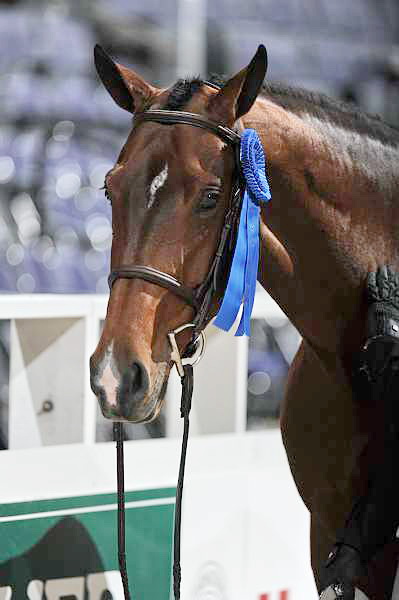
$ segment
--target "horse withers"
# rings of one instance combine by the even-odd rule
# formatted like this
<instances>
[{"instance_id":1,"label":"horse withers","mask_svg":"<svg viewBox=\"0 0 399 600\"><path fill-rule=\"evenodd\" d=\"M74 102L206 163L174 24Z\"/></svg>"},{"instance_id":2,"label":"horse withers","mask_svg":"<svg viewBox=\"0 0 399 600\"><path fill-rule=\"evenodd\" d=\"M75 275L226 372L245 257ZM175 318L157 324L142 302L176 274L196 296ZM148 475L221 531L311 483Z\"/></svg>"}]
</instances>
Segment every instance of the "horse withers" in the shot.
<instances>
[{"instance_id":1,"label":"horse withers","mask_svg":"<svg viewBox=\"0 0 399 600\"><path fill-rule=\"evenodd\" d=\"M262 86L267 65L266 50L261 45L249 65L219 87L198 79L180 80L168 89L155 88L130 69L116 63L98 46L95 51L96 68L105 86L118 105L135 115L132 129L116 163L106 177L106 192L112 203L113 231L111 270L137 265L165 274L187 290L198 290L208 275L220 241L235 182L235 157L230 144L211 130L188 123L159 122L139 117L152 111L183 112L238 132L246 128L256 129L266 152L273 201L261 209L258 282L270 293L300 332L304 339L291 367L281 415L282 435L295 484L311 514L311 544L312 566L318 590L326 598L351 598L364 592L371 600L390 599L398 557L395 532L399 522L397 511L399 492L395 477L398 419L392 391L398 385L395 376L395 342L390 343L396 320L399 259L397 229L399 220L398 187L399 132L376 118L319 94L273 84ZM101 339L91 359L91 383L105 416L116 421L147 422L158 415L172 363L168 333L195 319L198 307L154 277L118 278L113 284ZM224 286L215 286L203 326L215 315L220 302ZM181 354L192 339L188 328L177 337ZM376 298L369 283L375 281Z\"/></svg>"}]
</instances>

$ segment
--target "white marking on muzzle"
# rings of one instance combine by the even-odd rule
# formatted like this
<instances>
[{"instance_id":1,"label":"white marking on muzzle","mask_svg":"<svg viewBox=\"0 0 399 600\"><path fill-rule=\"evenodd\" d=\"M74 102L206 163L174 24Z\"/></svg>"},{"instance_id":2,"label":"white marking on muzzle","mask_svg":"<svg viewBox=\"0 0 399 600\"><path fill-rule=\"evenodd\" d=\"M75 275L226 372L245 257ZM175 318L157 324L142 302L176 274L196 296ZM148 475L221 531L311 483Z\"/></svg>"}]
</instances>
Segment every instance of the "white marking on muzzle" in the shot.
<instances>
[{"instance_id":1,"label":"white marking on muzzle","mask_svg":"<svg viewBox=\"0 0 399 600\"><path fill-rule=\"evenodd\" d=\"M155 197L157 192L165 183L167 179L168 175L168 164L167 162L162 170L158 175L154 177L153 181L151 183L149 191L150 195L149 202L148 200L147 208L151 208L155 201Z\"/></svg>"},{"instance_id":2,"label":"white marking on muzzle","mask_svg":"<svg viewBox=\"0 0 399 600\"><path fill-rule=\"evenodd\" d=\"M104 358L99 365L99 371L101 374L98 380L98 385L104 389L106 395L107 403L112 406L116 406L117 402L117 392L121 377L113 357L113 347L114 341L112 341L105 352Z\"/></svg>"}]
</instances>

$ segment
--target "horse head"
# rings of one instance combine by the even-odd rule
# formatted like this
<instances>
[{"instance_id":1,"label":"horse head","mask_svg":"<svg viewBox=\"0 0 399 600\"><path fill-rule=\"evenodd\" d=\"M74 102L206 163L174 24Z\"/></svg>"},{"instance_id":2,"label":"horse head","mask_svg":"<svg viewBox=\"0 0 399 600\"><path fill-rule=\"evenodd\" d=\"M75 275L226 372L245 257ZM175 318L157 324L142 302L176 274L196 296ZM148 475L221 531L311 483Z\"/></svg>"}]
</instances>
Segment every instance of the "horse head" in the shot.
<instances>
[{"instance_id":1,"label":"horse head","mask_svg":"<svg viewBox=\"0 0 399 600\"><path fill-rule=\"evenodd\" d=\"M266 49L261 45L249 64L218 89L199 80L181 80L169 89L160 89L149 84L132 70L115 63L98 45L95 50L95 64L102 82L117 104L134 115L132 129L115 165L105 177L106 193L112 204L113 240L111 254L111 272L137 265L168 275L185 290L197 290L203 285L215 256L231 199L235 173L235 157L231 147L221 136L206 128L193 127L188 124L165 124L139 118L151 111L182 110L228 128L243 129L239 119L250 110L260 90L267 68ZM148 422L159 414L172 362L168 333L194 320L198 308L184 295L147 277L115 278L111 289L106 318L100 341L91 359L91 385L100 402L104 416L119 421ZM223 289L218 289L212 296L203 326L215 315ZM182 353L190 341L191 331L183 330L177 340Z\"/></svg>"}]
</instances>

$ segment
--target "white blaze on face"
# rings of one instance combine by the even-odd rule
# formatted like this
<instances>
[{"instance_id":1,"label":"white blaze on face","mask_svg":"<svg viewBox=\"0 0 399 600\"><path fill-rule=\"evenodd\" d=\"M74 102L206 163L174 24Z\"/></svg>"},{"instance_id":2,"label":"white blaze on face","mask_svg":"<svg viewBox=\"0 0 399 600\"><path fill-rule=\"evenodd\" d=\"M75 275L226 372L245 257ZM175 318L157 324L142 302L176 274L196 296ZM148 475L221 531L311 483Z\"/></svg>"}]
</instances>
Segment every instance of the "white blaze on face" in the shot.
<instances>
[{"instance_id":1,"label":"white blaze on face","mask_svg":"<svg viewBox=\"0 0 399 600\"><path fill-rule=\"evenodd\" d=\"M117 392L120 381L120 376L117 367L113 358L113 339L106 351L103 359L99 365L99 371L101 374L98 380L98 385L104 389L106 396L108 405L116 406L117 402Z\"/></svg>"},{"instance_id":2,"label":"white blaze on face","mask_svg":"<svg viewBox=\"0 0 399 600\"><path fill-rule=\"evenodd\" d=\"M151 208L155 201L156 194L159 189L164 185L167 179L168 175L168 164L167 162L162 170L158 175L154 177L153 181L151 183L149 191L150 196L147 207Z\"/></svg>"}]
</instances>

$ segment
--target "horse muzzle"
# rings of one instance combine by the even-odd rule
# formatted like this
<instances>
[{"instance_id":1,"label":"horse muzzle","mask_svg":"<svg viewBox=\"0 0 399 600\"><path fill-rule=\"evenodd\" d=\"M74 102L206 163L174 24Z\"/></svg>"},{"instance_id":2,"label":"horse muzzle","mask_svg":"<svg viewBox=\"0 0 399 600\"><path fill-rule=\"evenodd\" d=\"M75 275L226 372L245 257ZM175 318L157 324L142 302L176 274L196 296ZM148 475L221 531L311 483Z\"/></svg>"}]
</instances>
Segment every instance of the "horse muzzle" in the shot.
<instances>
[{"instance_id":1,"label":"horse muzzle","mask_svg":"<svg viewBox=\"0 0 399 600\"><path fill-rule=\"evenodd\" d=\"M98 399L103 416L114 421L121 421L135 423L151 422L158 415L160 408L160 401L159 394L151 394L149 377L145 367L139 360L135 360L121 375L117 373L108 365L100 370L92 365L91 372L91 388Z\"/></svg>"}]
</instances>

